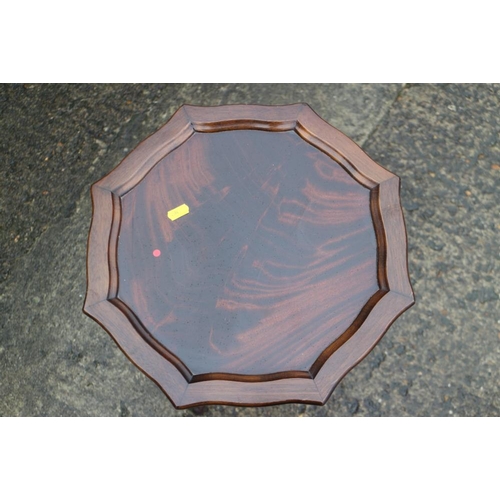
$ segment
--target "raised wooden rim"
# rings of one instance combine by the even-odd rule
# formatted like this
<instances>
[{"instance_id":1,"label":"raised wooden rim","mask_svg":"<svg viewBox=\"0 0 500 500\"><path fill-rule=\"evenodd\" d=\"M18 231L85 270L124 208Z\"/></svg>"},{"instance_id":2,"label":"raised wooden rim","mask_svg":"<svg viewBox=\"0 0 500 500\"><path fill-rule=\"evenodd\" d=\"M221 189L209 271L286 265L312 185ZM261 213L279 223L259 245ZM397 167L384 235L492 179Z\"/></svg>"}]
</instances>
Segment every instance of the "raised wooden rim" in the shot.
<instances>
[{"instance_id":1,"label":"raised wooden rim","mask_svg":"<svg viewBox=\"0 0 500 500\"><path fill-rule=\"evenodd\" d=\"M87 292L83 310L107 331L130 360L159 386L177 408L208 404L224 404L254 406L295 402L324 404L340 380L369 353L394 321L415 302L408 274L406 232L400 200L400 179L376 163L349 138L323 120L305 103L283 106L238 105L211 107L182 106L163 127L143 141L111 172L92 186L93 215L87 250ZM359 183L371 190L371 207L378 247L378 275L380 290L371 298L348 330L322 353L312 368L310 378L284 373L271 380L253 376L250 380L204 379L191 379L180 361L145 334L131 322L126 310L117 303L116 294L117 271L116 262L116 241L120 223L120 198L136 185L165 156L185 142L195 132L207 133L240 129L266 130L271 132L293 130L302 138L334 159Z\"/></svg>"}]
</instances>

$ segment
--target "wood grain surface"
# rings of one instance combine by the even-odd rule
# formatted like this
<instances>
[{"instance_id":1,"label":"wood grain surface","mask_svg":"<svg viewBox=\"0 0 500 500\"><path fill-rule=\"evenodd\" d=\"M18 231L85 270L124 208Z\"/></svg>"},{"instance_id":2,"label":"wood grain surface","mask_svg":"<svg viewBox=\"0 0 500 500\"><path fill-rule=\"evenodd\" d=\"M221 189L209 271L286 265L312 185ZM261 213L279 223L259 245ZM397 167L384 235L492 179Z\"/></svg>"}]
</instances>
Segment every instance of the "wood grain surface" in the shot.
<instances>
[{"instance_id":1,"label":"wood grain surface","mask_svg":"<svg viewBox=\"0 0 500 500\"><path fill-rule=\"evenodd\" d=\"M372 161L356 144L318 117L306 104L283 106L225 106L214 108L182 107L163 128L141 143L115 170L92 187L94 213L88 247L88 289L84 311L100 323L136 365L159 384L177 408L207 403L258 405L300 401L321 404L327 400L338 381L370 351L397 316L414 303L406 263L406 235L399 198L399 179ZM183 204L182 216L172 220L167 214Z\"/></svg>"}]
</instances>

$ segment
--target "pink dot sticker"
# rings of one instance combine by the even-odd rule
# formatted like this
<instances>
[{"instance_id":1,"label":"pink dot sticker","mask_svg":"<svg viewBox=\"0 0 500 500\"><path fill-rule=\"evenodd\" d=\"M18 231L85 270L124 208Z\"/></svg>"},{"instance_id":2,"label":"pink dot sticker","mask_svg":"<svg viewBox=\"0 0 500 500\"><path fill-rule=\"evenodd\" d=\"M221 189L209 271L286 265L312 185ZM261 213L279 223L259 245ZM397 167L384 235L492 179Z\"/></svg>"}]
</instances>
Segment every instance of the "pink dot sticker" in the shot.
<instances>
[{"instance_id":1,"label":"pink dot sticker","mask_svg":"<svg viewBox=\"0 0 500 500\"><path fill-rule=\"evenodd\" d=\"M153 256L155 257L159 257L161 255L161 251L159 249L155 249L153 252Z\"/></svg>"}]
</instances>

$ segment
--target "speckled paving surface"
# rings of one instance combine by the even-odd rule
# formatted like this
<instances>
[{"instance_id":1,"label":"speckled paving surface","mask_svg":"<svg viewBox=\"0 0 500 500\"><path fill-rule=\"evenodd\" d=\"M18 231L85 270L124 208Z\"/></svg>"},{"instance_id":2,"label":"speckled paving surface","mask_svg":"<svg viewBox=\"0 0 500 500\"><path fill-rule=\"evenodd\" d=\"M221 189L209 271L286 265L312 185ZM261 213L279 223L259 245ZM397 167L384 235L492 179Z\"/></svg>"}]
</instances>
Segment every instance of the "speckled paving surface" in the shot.
<instances>
[{"instance_id":1,"label":"speckled paving surface","mask_svg":"<svg viewBox=\"0 0 500 500\"><path fill-rule=\"evenodd\" d=\"M182 85L0 86L0 154L2 174L0 185L0 416L417 416L500 416L500 208L500 85L208 85ZM91 218L90 184L110 171L141 140L162 125L181 104L212 105L231 103L283 104L302 101L309 103L318 114L353 138L378 162L401 177L403 206L408 231L410 272L417 304L394 323L377 347L343 379L325 406L289 405L260 408L212 406L177 412L157 386L130 363L104 330L81 312L85 290L86 239Z\"/></svg>"}]
</instances>

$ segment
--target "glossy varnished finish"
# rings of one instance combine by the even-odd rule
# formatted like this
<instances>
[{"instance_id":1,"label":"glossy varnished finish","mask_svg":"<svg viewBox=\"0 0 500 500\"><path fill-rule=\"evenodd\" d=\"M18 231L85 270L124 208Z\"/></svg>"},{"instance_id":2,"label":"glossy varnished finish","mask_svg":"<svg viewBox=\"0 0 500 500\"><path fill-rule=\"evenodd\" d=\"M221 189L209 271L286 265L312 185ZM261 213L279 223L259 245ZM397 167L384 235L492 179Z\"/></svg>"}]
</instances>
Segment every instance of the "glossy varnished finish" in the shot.
<instances>
[{"instance_id":1,"label":"glossy varnished finish","mask_svg":"<svg viewBox=\"0 0 500 500\"><path fill-rule=\"evenodd\" d=\"M306 104L276 107L252 106L227 106L215 108L182 107L163 128L142 143L114 171L93 186L94 212L88 250L88 291L84 310L104 326L134 363L160 385L177 407L207 403L255 405L300 401L323 404L342 376L366 355L398 315L414 302L406 266L406 237L399 199L399 179L369 159L351 140L316 116ZM172 221L166 213L185 203L190 212Z\"/></svg>"},{"instance_id":2,"label":"glossy varnished finish","mask_svg":"<svg viewBox=\"0 0 500 500\"><path fill-rule=\"evenodd\" d=\"M251 129L210 133L197 133L156 165L139 184L121 199L122 215L118 243L119 299L142 324L151 337L169 351L197 378L213 378L217 372L233 379L250 374L267 380L277 373L294 372L287 376L310 376L311 367L322 352L348 328L378 288L376 238L370 210L370 190L359 184L336 162L291 131L272 133ZM165 214L171 209L184 203L190 207L190 214L172 222ZM153 257L154 248L162 251L159 257Z\"/></svg>"}]
</instances>

